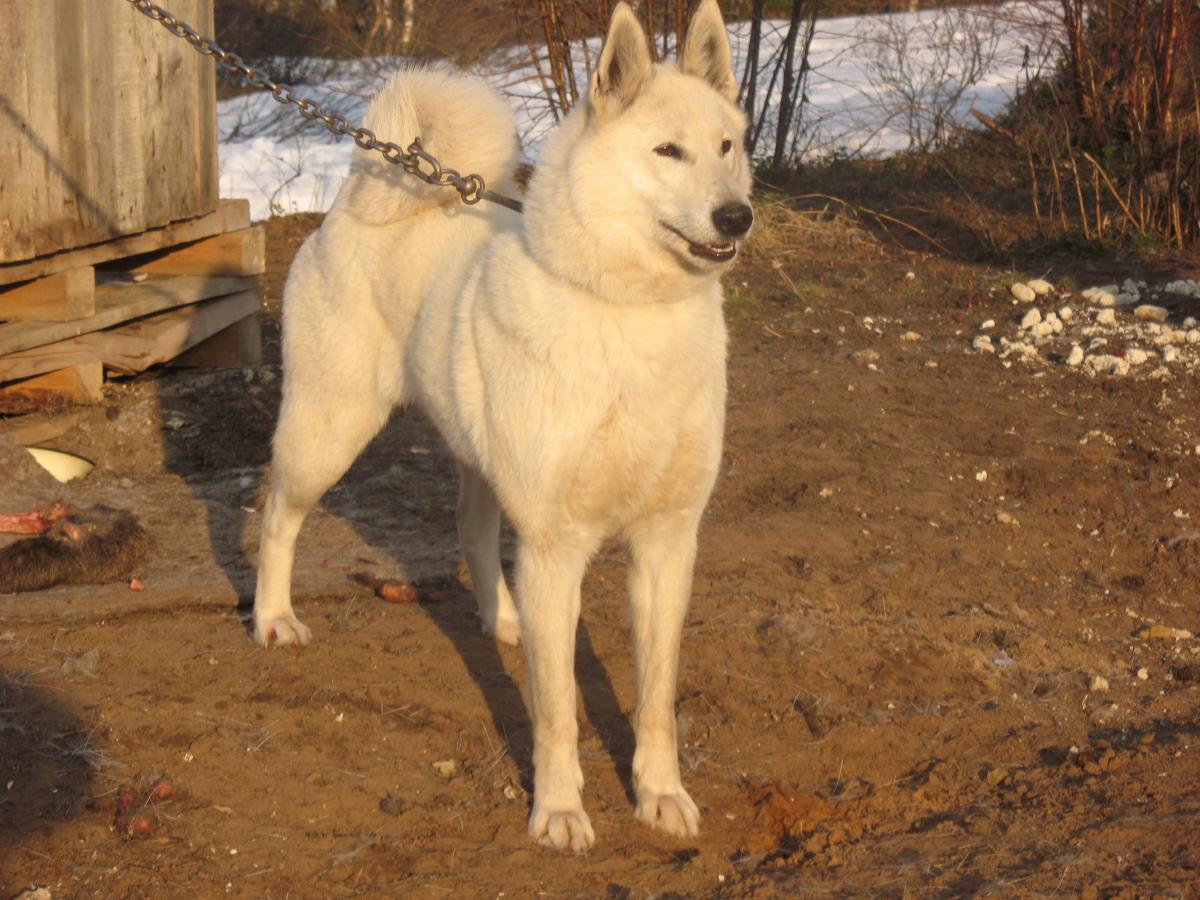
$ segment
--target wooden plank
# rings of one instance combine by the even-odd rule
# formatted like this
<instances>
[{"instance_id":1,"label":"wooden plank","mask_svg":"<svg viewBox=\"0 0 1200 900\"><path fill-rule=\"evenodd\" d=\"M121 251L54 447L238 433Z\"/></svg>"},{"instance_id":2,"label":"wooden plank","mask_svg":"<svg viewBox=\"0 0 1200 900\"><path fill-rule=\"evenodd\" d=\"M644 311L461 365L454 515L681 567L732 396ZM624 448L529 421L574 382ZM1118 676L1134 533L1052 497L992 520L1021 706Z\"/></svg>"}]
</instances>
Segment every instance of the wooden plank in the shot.
<instances>
[{"instance_id":1,"label":"wooden plank","mask_svg":"<svg viewBox=\"0 0 1200 900\"><path fill-rule=\"evenodd\" d=\"M230 367L259 365L262 361L261 326L259 313L255 312L218 332L171 361L173 367Z\"/></svg>"},{"instance_id":2,"label":"wooden plank","mask_svg":"<svg viewBox=\"0 0 1200 900\"><path fill-rule=\"evenodd\" d=\"M260 225L241 230L228 232L190 244L171 249L162 254L122 261L120 268L125 271L166 274L247 276L261 274L265 271L265 231Z\"/></svg>"},{"instance_id":3,"label":"wooden plank","mask_svg":"<svg viewBox=\"0 0 1200 900\"><path fill-rule=\"evenodd\" d=\"M33 281L8 288L0 288L0 321L68 321L93 315L95 311L95 271L89 266L56 273Z\"/></svg>"},{"instance_id":4,"label":"wooden plank","mask_svg":"<svg viewBox=\"0 0 1200 900\"><path fill-rule=\"evenodd\" d=\"M112 239L214 211L218 203L214 64L125 3L63 0L40 4L16 0L0 5L0 172L4 173L0 204L0 261L11 263ZM198 28L211 33L213 0L174 0L171 11Z\"/></svg>"},{"instance_id":5,"label":"wooden plank","mask_svg":"<svg viewBox=\"0 0 1200 900\"><path fill-rule=\"evenodd\" d=\"M96 314L85 318L63 323L14 323L0 326L0 373L11 354L46 346L84 334L111 327L132 319L206 299L249 289L254 283L247 278L188 276L150 276L146 281L134 284L102 285L96 288Z\"/></svg>"},{"instance_id":6,"label":"wooden plank","mask_svg":"<svg viewBox=\"0 0 1200 900\"><path fill-rule=\"evenodd\" d=\"M96 403L102 401L103 369L99 360L61 369L20 381L0 386L0 406L15 399L19 401L23 400L35 405L39 405L54 399L65 399L81 404Z\"/></svg>"},{"instance_id":7,"label":"wooden plank","mask_svg":"<svg viewBox=\"0 0 1200 900\"><path fill-rule=\"evenodd\" d=\"M43 257L0 265L0 285L37 278L51 273L155 251L160 249L230 231L247 228L250 224L248 200L222 200L213 213L172 223L107 242ZM0 209L6 198L5 179L0 179ZM3 95L0 95L0 121L5 113ZM0 235L3 235L3 216L0 216ZM0 164L5 160L0 150Z\"/></svg>"},{"instance_id":8,"label":"wooden plank","mask_svg":"<svg viewBox=\"0 0 1200 900\"><path fill-rule=\"evenodd\" d=\"M0 434L18 444L25 446L42 444L60 437L78 424L82 418L82 414L78 411L50 413L32 413L7 419L0 421Z\"/></svg>"},{"instance_id":9,"label":"wooden plank","mask_svg":"<svg viewBox=\"0 0 1200 900\"><path fill-rule=\"evenodd\" d=\"M136 374L156 364L166 363L239 320L257 312L260 302L255 291L245 291L230 296L191 305L150 317L120 328L84 336L77 340L87 344L103 362L106 368L125 374Z\"/></svg>"}]
</instances>

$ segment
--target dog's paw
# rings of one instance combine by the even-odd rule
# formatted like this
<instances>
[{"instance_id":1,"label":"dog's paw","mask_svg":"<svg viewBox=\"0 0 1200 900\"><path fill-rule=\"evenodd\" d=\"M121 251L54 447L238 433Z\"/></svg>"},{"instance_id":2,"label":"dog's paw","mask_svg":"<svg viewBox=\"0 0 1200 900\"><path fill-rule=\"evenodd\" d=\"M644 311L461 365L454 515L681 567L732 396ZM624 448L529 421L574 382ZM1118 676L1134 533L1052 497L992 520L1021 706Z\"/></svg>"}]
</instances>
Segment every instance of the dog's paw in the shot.
<instances>
[{"instance_id":1,"label":"dog's paw","mask_svg":"<svg viewBox=\"0 0 1200 900\"><path fill-rule=\"evenodd\" d=\"M700 812L698 808L685 790L681 788L671 793L661 793L647 792L640 794L635 814L636 818L653 828L678 837L695 836L699 831Z\"/></svg>"},{"instance_id":2,"label":"dog's paw","mask_svg":"<svg viewBox=\"0 0 1200 900\"><path fill-rule=\"evenodd\" d=\"M519 645L521 637L521 629L519 620L515 618L508 619L499 617L494 623L490 623L485 620L483 624L483 632L494 637L497 641L514 646Z\"/></svg>"},{"instance_id":3,"label":"dog's paw","mask_svg":"<svg viewBox=\"0 0 1200 900\"><path fill-rule=\"evenodd\" d=\"M536 805L529 821L529 833L539 844L559 850L564 850L568 848L577 853L586 851L594 844L595 836L589 818L582 808L574 810L542 811Z\"/></svg>"},{"instance_id":4,"label":"dog's paw","mask_svg":"<svg viewBox=\"0 0 1200 900\"><path fill-rule=\"evenodd\" d=\"M266 647L272 644L280 646L293 644L306 645L311 639L311 630L299 621L294 614L290 613L282 616L266 617L260 620L256 620L255 639L260 645Z\"/></svg>"}]
</instances>

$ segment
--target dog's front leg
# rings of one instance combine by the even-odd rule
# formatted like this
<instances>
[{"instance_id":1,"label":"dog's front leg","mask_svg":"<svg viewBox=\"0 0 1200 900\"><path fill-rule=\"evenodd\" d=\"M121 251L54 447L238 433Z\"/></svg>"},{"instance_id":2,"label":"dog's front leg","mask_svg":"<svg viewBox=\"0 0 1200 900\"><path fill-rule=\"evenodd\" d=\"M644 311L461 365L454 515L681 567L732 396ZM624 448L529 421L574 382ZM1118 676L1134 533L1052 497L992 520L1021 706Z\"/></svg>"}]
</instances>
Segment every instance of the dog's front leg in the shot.
<instances>
[{"instance_id":1,"label":"dog's front leg","mask_svg":"<svg viewBox=\"0 0 1200 900\"><path fill-rule=\"evenodd\" d=\"M689 601L696 548L696 521L672 516L641 523L630 532L631 561L629 575L630 604L638 688L638 701L635 724L636 742L633 771L637 801L636 817L650 826L677 836L697 835L700 815L696 805L682 786L679 769L674 706L681 635Z\"/></svg>"},{"instance_id":2,"label":"dog's front leg","mask_svg":"<svg viewBox=\"0 0 1200 900\"><path fill-rule=\"evenodd\" d=\"M559 849L586 850L594 841L594 832L581 803L583 779L578 757L574 663L576 631L580 608L580 585L588 554L581 549L561 544L533 546L523 540L518 555L518 603L530 679L531 710L534 729L534 799L528 832L539 843Z\"/></svg>"}]
</instances>

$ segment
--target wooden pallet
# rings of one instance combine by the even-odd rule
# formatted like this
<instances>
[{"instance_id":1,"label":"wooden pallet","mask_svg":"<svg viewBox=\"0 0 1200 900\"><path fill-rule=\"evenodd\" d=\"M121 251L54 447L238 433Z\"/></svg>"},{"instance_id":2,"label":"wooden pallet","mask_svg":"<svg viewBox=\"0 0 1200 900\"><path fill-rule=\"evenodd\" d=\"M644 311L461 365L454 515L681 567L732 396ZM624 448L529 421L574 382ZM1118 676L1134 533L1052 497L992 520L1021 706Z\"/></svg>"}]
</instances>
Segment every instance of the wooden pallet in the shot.
<instances>
[{"instance_id":1,"label":"wooden pallet","mask_svg":"<svg viewBox=\"0 0 1200 900\"><path fill-rule=\"evenodd\" d=\"M265 235L261 226L251 226L246 201L223 201L215 213L102 244L0 267L0 413L26 412L57 398L85 404L99 401L105 376L136 374L156 364L205 365L254 365L262 361L255 276L265 271ZM4 430L21 433L10 421Z\"/></svg>"}]
</instances>

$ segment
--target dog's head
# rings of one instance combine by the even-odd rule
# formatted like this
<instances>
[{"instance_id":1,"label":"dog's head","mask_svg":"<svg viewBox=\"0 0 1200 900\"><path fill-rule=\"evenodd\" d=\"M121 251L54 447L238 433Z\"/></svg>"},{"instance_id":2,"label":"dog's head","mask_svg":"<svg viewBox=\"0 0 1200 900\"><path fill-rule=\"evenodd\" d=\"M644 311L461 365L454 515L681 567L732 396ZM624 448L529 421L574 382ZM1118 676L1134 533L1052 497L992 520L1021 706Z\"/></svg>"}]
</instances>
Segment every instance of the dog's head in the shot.
<instances>
[{"instance_id":1,"label":"dog's head","mask_svg":"<svg viewBox=\"0 0 1200 900\"><path fill-rule=\"evenodd\" d=\"M736 102L738 88L725 24L716 0L702 0L691 22L679 63L654 64L647 37L633 11L624 1L617 4L591 83L585 108L574 113L562 141L554 141L546 156L556 181L555 202L568 204L572 221L587 231L588 247L575 250L592 253L663 276L675 271L712 277L736 258L740 242L749 234L755 216L749 203L750 171L744 144L747 120Z\"/></svg>"}]
</instances>

